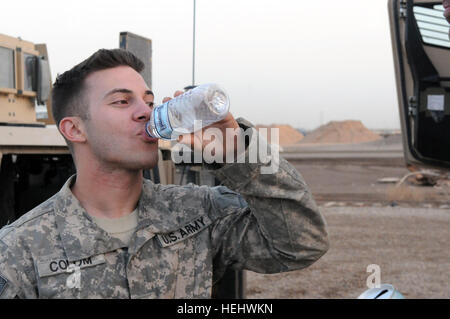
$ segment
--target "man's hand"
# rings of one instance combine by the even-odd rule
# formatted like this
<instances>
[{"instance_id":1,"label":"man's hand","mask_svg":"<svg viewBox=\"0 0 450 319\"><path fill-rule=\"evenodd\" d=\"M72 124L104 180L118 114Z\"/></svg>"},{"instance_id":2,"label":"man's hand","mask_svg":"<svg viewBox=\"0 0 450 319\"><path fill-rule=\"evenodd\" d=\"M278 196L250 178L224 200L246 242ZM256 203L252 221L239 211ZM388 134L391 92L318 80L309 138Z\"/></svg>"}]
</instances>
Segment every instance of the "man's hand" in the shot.
<instances>
[{"instance_id":1,"label":"man's hand","mask_svg":"<svg viewBox=\"0 0 450 319\"><path fill-rule=\"evenodd\" d=\"M233 154L235 160L237 156L237 151L238 139L241 135L241 131L237 130L238 134L233 137L232 145L227 146L226 129L228 128L233 129L239 129L239 126L232 114L228 113L225 118L198 131L190 134L180 135L177 142L187 145L196 151L203 151L207 145L209 150L216 151L222 149L223 159L225 163L228 153ZM218 130L221 132L222 140L214 138L214 134L212 129ZM174 97L177 97L185 92L179 90L174 93ZM165 97L162 102L164 103L172 99L169 97ZM210 134L204 134L207 129L211 129ZM208 145L213 142L215 144ZM230 144L231 140L227 142ZM216 154L210 154L214 156Z\"/></svg>"},{"instance_id":2,"label":"man's hand","mask_svg":"<svg viewBox=\"0 0 450 319\"><path fill-rule=\"evenodd\" d=\"M450 0L443 0L444 12L444 16L450 24Z\"/></svg>"}]
</instances>

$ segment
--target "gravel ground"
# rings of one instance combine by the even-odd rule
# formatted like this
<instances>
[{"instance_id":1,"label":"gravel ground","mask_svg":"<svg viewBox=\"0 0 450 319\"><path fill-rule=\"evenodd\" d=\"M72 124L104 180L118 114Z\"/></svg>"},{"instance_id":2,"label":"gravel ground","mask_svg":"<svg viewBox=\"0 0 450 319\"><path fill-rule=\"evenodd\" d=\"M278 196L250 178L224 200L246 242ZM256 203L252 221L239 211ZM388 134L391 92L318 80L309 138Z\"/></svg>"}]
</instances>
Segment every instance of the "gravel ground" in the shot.
<instances>
[{"instance_id":1,"label":"gravel ground","mask_svg":"<svg viewBox=\"0 0 450 319\"><path fill-rule=\"evenodd\" d=\"M392 207L320 207L327 221L331 249L317 262L306 269L279 274L265 275L246 271L246 298L356 298L367 289L366 283L368 275L367 266L371 264L379 264L381 271L381 283L391 283L407 298L450 298L450 256L448 246L450 239L450 209L435 209Z\"/></svg>"}]
</instances>

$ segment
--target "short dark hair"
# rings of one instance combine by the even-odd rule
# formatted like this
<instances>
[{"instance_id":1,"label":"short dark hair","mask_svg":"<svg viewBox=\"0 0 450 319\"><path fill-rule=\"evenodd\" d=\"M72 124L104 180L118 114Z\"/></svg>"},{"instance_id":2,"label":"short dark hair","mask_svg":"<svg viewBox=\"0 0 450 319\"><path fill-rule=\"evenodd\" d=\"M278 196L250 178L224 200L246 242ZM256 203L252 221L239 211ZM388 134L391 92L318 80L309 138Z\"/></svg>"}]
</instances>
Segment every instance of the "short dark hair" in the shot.
<instances>
[{"instance_id":1,"label":"short dark hair","mask_svg":"<svg viewBox=\"0 0 450 319\"><path fill-rule=\"evenodd\" d=\"M60 122L64 117L71 116L78 116L85 120L89 120L89 111L83 95L84 83L85 78L90 74L97 71L122 66L129 66L139 73L144 69L144 63L131 52L121 49L100 49L88 58L76 66L60 75L58 75L52 89L52 113L58 127Z\"/></svg>"}]
</instances>

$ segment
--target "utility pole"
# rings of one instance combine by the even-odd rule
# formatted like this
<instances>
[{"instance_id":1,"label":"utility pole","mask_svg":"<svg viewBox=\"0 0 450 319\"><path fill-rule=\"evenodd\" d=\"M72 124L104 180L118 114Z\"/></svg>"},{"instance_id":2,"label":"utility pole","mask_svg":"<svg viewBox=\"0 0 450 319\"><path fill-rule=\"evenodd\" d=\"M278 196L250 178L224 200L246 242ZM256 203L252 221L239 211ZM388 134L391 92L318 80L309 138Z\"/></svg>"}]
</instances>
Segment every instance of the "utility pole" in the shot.
<instances>
[{"instance_id":1,"label":"utility pole","mask_svg":"<svg viewBox=\"0 0 450 319\"><path fill-rule=\"evenodd\" d=\"M193 0L194 4L193 11L193 54L192 73L192 86L195 86L195 42L196 24L196 0Z\"/></svg>"}]
</instances>

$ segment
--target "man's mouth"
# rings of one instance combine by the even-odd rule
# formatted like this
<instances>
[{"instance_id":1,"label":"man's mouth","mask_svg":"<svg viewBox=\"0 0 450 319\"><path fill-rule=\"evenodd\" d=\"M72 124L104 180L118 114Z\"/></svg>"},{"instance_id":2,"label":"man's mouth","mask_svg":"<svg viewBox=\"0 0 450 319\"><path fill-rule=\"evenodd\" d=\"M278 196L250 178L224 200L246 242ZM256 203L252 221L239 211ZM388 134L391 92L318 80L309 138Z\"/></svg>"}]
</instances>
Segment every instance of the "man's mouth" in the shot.
<instances>
[{"instance_id":1,"label":"man's mouth","mask_svg":"<svg viewBox=\"0 0 450 319\"><path fill-rule=\"evenodd\" d=\"M139 134L142 138L144 140L147 142L154 143L158 143L158 139L156 138L150 137L146 132L144 128Z\"/></svg>"}]
</instances>

